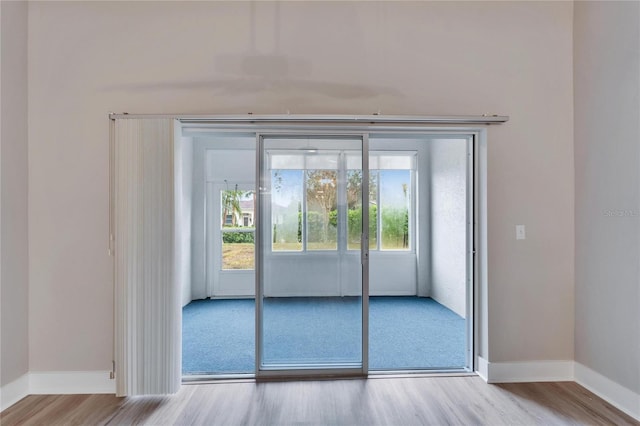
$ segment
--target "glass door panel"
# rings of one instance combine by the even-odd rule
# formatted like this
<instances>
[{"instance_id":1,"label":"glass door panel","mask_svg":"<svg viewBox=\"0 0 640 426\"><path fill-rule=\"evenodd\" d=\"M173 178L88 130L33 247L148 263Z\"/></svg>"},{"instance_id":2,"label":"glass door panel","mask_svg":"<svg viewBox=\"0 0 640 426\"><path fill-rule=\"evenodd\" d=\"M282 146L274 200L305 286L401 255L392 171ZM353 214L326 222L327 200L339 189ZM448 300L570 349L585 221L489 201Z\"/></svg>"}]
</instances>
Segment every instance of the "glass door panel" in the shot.
<instances>
[{"instance_id":1,"label":"glass door panel","mask_svg":"<svg viewBox=\"0 0 640 426\"><path fill-rule=\"evenodd\" d=\"M260 245L259 255L258 308L258 376L276 372L332 371L331 374L363 374L363 330L363 314L366 304L363 300L363 255L366 261L367 250L361 250L361 242L367 236L363 231L363 189L362 156L364 140L360 137L279 137L263 136L260 141L260 175L258 240Z\"/></svg>"},{"instance_id":2,"label":"glass door panel","mask_svg":"<svg viewBox=\"0 0 640 426\"><path fill-rule=\"evenodd\" d=\"M463 137L378 137L371 135L369 142L369 158L370 224L370 228L369 333L369 367L371 371L395 371L420 370L457 371L471 368L471 318L472 294L471 243L472 203L471 140Z\"/></svg>"}]
</instances>

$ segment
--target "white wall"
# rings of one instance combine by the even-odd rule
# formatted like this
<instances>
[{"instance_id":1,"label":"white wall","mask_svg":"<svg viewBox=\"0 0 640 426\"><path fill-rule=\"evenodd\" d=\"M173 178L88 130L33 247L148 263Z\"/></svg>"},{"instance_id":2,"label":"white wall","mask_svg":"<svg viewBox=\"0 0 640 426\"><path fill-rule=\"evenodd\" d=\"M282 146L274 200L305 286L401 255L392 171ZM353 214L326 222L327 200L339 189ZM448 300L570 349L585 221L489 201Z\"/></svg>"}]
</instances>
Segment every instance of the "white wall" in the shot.
<instances>
[{"instance_id":1,"label":"white wall","mask_svg":"<svg viewBox=\"0 0 640 426\"><path fill-rule=\"evenodd\" d=\"M431 265L430 284L430 296L462 317L466 318L467 292L467 204L468 198L467 185L467 139L435 139L430 142L430 165L429 169L430 185Z\"/></svg>"},{"instance_id":2,"label":"white wall","mask_svg":"<svg viewBox=\"0 0 640 426\"><path fill-rule=\"evenodd\" d=\"M508 124L489 128L489 342L483 342L483 355L493 362L573 358L573 245L572 3L568 2L302 2L278 3L196 2L29 2L29 124L30 369L35 370L109 370L112 353L112 310L111 259L107 256L108 202L108 111L171 113L302 113L467 114L500 113L512 116ZM527 224L528 240L516 242L513 227L517 223ZM250 8L255 7L255 43L252 47Z\"/></svg>"},{"instance_id":3,"label":"white wall","mask_svg":"<svg viewBox=\"0 0 640 426\"><path fill-rule=\"evenodd\" d=\"M640 2L577 2L575 6L574 39L575 47L574 82L575 86L576 240L576 267L575 360L581 364L640 395L640 104ZM634 412L639 413L638 398Z\"/></svg>"},{"instance_id":4,"label":"white wall","mask_svg":"<svg viewBox=\"0 0 640 426\"><path fill-rule=\"evenodd\" d=\"M28 191L27 168L28 164L27 151L27 4L22 2L0 2L0 89L1 93L0 116L0 219L1 238L0 269L1 330L0 335L0 386L4 386L28 372L28 225L27 221Z\"/></svg>"}]
</instances>

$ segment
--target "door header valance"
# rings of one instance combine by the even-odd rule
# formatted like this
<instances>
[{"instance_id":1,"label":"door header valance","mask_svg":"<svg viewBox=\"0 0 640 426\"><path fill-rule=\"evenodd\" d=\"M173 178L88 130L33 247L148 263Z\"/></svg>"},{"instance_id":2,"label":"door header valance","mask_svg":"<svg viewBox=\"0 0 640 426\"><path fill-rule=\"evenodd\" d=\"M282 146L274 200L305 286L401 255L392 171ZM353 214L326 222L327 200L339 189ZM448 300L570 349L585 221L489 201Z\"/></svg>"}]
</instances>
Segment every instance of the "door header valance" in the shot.
<instances>
[{"instance_id":1,"label":"door header valance","mask_svg":"<svg viewBox=\"0 0 640 426\"><path fill-rule=\"evenodd\" d=\"M271 125L300 124L357 125L362 126L379 125L483 125L502 124L508 121L510 117L501 115L443 116L389 115L374 114L370 115L313 115L301 114L297 115L289 114L261 115L248 114L238 115L197 115L175 114L145 114L111 113L108 118L112 119L171 118L179 120L184 124L215 124L222 125L235 124L254 125L267 124Z\"/></svg>"}]
</instances>

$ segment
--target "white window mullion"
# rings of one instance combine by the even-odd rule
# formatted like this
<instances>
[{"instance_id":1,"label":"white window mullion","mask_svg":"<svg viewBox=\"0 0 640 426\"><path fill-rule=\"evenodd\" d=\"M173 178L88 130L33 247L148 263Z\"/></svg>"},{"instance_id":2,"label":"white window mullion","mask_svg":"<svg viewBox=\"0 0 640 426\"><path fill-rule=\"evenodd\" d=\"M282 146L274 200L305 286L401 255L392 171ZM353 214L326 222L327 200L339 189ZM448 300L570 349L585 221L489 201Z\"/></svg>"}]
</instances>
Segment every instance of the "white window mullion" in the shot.
<instances>
[{"instance_id":1,"label":"white window mullion","mask_svg":"<svg viewBox=\"0 0 640 426\"><path fill-rule=\"evenodd\" d=\"M307 212L308 214L307 197L307 175L306 160L302 175L302 191L301 214L301 234L302 252L307 252L307 248L308 234L307 236L308 228L307 223L308 219Z\"/></svg>"},{"instance_id":2,"label":"white window mullion","mask_svg":"<svg viewBox=\"0 0 640 426\"><path fill-rule=\"evenodd\" d=\"M382 217L381 194L381 175L379 170L376 170L377 189L376 190L376 224L377 222L376 231L376 250L380 251L382 246L381 244L382 236Z\"/></svg>"}]
</instances>

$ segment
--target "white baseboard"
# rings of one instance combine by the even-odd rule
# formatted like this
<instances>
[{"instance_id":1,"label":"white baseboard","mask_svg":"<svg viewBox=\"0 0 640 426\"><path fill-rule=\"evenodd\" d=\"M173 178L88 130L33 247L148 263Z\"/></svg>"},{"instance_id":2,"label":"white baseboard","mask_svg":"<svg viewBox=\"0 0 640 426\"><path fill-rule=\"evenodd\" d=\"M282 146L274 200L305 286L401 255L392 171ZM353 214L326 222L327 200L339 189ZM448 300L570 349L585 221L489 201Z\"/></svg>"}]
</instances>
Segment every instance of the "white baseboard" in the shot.
<instances>
[{"instance_id":1,"label":"white baseboard","mask_svg":"<svg viewBox=\"0 0 640 426\"><path fill-rule=\"evenodd\" d=\"M477 357L477 364L476 362L477 367L476 372L485 382L489 382L488 375L488 362L485 358L481 357Z\"/></svg>"},{"instance_id":2,"label":"white baseboard","mask_svg":"<svg viewBox=\"0 0 640 426\"><path fill-rule=\"evenodd\" d=\"M575 364L575 381L579 384L608 402L612 405L629 415L640 421L640 395L585 366L577 362Z\"/></svg>"},{"instance_id":3,"label":"white baseboard","mask_svg":"<svg viewBox=\"0 0 640 426\"><path fill-rule=\"evenodd\" d=\"M68 372L31 372L29 375L29 394L116 394L115 380L110 380L110 371L70 371Z\"/></svg>"},{"instance_id":4,"label":"white baseboard","mask_svg":"<svg viewBox=\"0 0 640 426\"><path fill-rule=\"evenodd\" d=\"M116 394L115 380L110 379L110 371L72 371L64 372L31 372L4 386L0 389L1 411L5 410L23 398L29 395L44 394Z\"/></svg>"},{"instance_id":5,"label":"white baseboard","mask_svg":"<svg viewBox=\"0 0 640 426\"><path fill-rule=\"evenodd\" d=\"M480 356L478 359L478 373L483 379L489 383L541 382L550 381L574 381L574 362L565 360L551 361L539 361L498 363L490 362Z\"/></svg>"},{"instance_id":6,"label":"white baseboard","mask_svg":"<svg viewBox=\"0 0 640 426\"><path fill-rule=\"evenodd\" d=\"M545 381L574 381L587 389L622 411L640 421L640 395L581 364L573 361L546 361L499 363L489 362L482 357L478 357L476 373L488 383L540 382Z\"/></svg>"},{"instance_id":7,"label":"white baseboard","mask_svg":"<svg viewBox=\"0 0 640 426\"><path fill-rule=\"evenodd\" d=\"M15 380L1 387L0 388L0 412L16 403L25 397L29 395L29 374L27 373Z\"/></svg>"}]
</instances>

